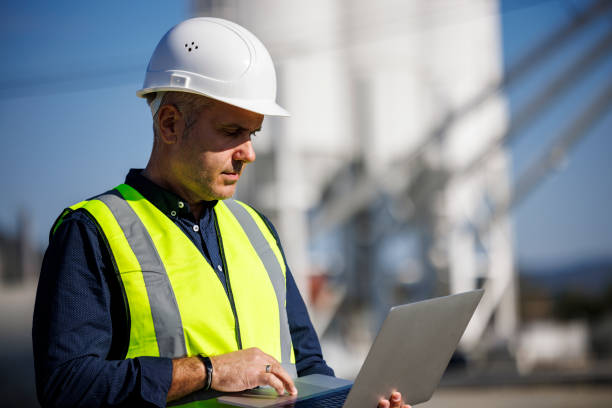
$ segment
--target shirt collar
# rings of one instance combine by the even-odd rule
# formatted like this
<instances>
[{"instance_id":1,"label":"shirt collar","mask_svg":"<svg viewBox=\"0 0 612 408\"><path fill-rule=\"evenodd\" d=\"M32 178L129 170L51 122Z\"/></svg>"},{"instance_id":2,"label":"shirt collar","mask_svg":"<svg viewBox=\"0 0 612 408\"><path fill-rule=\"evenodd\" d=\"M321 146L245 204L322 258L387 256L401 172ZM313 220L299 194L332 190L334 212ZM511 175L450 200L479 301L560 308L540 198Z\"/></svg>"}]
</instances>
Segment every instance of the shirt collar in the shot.
<instances>
[{"instance_id":1,"label":"shirt collar","mask_svg":"<svg viewBox=\"0 0 612 408\"><path fill-rule=\"evenodd\" d=\"M161 211L165 214L172 218L179 217L193 219L193 216L190 211L189 204L184 199L172 192L165 189L142 175L143 169L131 169L125 178L125 183L134 188ZM218 201L203 201L207 210L213 209Z\"/></svg>"}]
</instances>

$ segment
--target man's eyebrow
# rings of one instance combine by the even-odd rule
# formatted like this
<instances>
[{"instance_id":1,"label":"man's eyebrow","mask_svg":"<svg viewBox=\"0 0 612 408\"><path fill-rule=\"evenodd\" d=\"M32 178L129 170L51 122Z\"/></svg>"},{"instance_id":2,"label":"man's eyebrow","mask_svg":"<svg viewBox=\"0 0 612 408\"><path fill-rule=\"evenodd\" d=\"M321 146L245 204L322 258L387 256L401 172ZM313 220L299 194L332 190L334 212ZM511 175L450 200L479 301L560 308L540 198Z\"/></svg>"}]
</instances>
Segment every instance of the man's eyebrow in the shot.
<instances>
[{"instance_id":1,"label":"man's eyebrow","mask_svg":"<svg viewBox=\"0 0 612 408\"><path fill-rule=\"evenodd\" d=\"M236 128L236 130L244 131L248 131L252 132L252 133L261 131L262 127L261 126L256 129L252 131L251 131L247 128L235 123L223 123L219 125L221 126L219 127L228 128Z\"/></svg>"}]
</instances>

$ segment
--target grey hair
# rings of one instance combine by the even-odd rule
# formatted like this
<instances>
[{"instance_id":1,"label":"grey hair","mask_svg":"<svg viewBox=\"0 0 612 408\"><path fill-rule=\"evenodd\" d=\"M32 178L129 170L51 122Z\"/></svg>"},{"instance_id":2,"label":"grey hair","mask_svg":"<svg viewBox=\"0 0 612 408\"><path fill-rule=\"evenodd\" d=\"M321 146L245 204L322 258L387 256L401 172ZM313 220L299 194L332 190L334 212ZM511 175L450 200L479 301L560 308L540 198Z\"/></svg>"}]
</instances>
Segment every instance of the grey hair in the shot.
<instances>
[{"instance_id":1,"label":"grey hair","mask_svg":"<svg viewBox=\"0 0 612 408\"><path fill-rule=\"evenodd\" d=\"M186 92L180 92L168 91L163 94L159 107L167 104L174 105L183 116L185 120L185 131L186 133L195 122L200 113L207 107L211 106L214 102L213 100L205 96ZM155 139L157 142L160 130L158 122L160 109L157 109L153 117L153 131ZM150 93L145 95L147 102L150 107L156 98L157 94L155 93Z\"/></svg>"}]
</instances>

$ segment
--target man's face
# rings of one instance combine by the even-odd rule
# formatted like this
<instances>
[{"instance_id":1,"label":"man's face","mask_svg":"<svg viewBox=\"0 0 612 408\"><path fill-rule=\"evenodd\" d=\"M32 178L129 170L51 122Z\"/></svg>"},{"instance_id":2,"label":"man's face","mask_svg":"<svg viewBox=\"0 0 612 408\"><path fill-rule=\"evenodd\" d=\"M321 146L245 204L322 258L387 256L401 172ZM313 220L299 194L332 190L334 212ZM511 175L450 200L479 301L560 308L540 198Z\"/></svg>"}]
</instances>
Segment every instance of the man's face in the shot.
<instances>
[{"instance_id":1,"label":"man's face","mask_svg":"<svg viewBox=\"0 0 612 408\"><path fill-rule=\"evenodd\" d=\"M174 158L175 162L173 166L182 185L193 201L208 200L218 200L228 198L234 194L237 183L246 164L254 161L256 156L251 141L252 134L260 129L265 116L220 102L215 101L212 105L204 108L193 124L177 141L177 154Z\"/></svg>"}]
</instances>

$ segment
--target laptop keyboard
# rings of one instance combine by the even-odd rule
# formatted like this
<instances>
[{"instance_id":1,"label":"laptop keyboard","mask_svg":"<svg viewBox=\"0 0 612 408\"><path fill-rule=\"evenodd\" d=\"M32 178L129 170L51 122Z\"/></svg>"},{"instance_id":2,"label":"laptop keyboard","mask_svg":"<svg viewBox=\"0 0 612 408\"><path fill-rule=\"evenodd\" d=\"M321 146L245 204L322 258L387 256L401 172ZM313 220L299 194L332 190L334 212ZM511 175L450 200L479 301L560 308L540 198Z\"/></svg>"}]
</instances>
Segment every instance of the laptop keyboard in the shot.
<instances>
[{"instance_id":1,"label":"laptop keyboard","mask_svg":"<svg viewBox=\"0 0 612 408\"><path fill-rule=\"evenodd\" d=\"M338 391L308 399L300 401L294 402L290 404L285 405L286 407L305 408L338 408L342 407L345 401L350 390L350 387L338 390Z\"/></svg>"}]
</instances>

